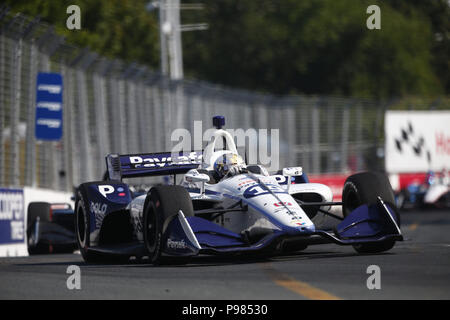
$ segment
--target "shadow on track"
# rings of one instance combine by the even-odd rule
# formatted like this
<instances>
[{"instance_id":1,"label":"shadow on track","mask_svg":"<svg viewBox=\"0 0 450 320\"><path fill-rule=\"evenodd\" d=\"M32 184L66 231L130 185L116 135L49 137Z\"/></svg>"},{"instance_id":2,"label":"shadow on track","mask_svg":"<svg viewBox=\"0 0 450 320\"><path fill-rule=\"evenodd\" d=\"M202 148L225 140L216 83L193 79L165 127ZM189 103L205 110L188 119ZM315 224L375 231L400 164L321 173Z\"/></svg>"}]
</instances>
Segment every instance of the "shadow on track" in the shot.
<instances>
[{"instance_id":1,"label":"shadow on track","mask_svg":"<svg viewBox=\"0 0 450 320\"><path fill-rule=\"evenodd\" d=\"M214 256L202 255L191 258L188 262L178 263L176 260L165 264L157 265L151 264L147 258L136 259L132 258L128 263L120 262L112 262L92 264L85 263L79 255L79 259L50 262L52 261L44 262L18 263L14 265L23 267L26 266L52 266L75 265L85 268L94 269L121 267L119 268L184 268L207 267L217 267L229 265L256 264L270 262L274 263L288 261L298 261L316 259L328 259L350 257L365 256L367 255L351 252L320 251L301 251L296 252L267 256ZM386 252L375 255L385 255L393 253ZM58 255L51 255L52 259Z\"/></svg>"}]
</instances>

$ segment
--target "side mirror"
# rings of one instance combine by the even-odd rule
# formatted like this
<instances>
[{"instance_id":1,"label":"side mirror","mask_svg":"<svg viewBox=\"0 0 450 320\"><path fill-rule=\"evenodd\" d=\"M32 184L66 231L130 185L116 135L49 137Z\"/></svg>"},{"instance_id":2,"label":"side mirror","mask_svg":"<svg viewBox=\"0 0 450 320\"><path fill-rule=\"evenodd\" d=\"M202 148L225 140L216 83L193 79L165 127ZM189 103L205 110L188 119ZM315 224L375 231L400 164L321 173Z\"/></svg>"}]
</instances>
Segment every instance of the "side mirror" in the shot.
<instances>
[{"instance_id":1,"label":"side mirror","mask_svg":"<svg viewBox=\"0 0 450 320\"><path fill-rule=\"evenodd\" d=\"M301 176L302 174L302 167L291 167L287 168L283 168L282 172L284 177L285 175L287 178L287 191L288 193L290 188L291 182L291 177L294 176Z\"/></svg>"},{"instance_id":2,"label":"side mirror","mask_svg":"<svg viewBox=\"0 0 450 320\"><path fill-rule=\"evenodd\" d=\"M190 183L200 182L204 183L209 181L210 179L210 177L206 174L199 173L197 170L192 170L185 174L185 180Z\"/></svg>"},{"instance_id":3,"label":"side mirror","mask_svg":"<svg viewBox=\"0 0 450 320\"><path fill-rule=\"evenodd\" d=\"M206 174L199 173L196 169L192 169L194 170L190 170L185 176L185 180L190 183L202 182L201 183L201 195L204 195L205 193L205 183L209 181L210 179L210 177Z\"/></svg>"},{"instance_id":4,"label":"side mirror","mask_svg":"<svg viewBox=\"0 0 450 320\"><path fill-rule=\"evenodd\" d=\"M291 167L287 168L283 168L282 172L283 174L283 176L301 176L302 174L302 167Z\"/></svg>"}]
</instances>

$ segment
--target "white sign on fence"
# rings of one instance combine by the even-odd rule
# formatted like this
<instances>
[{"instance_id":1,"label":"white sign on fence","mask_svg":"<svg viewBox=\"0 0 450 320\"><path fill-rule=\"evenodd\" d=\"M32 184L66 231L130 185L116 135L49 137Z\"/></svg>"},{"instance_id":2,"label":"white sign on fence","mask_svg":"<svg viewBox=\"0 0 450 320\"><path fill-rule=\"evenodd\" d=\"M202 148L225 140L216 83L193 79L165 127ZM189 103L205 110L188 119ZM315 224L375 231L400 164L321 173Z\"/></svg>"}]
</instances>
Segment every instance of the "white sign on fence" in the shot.
<instances>
[{"instance_id":1,"label":"white sign on fence","mask_svg":"<svg viewBox=\"0 0 450 320\"><path fill-rule=\"evenodd\" d=\"M0 188L0 256L10 256L27 255L27 252L25 244L25 223L24 200L24 194L22 189L14 189Z\"/></svg>"},{"instance_id":2,"label":"white sign on fence","mask_svg":"<svg viewBox=\"0 0 450 320\"><path fill-rule=\"evenodd\" d=\"M392 173L421 172L425 172L429 170L438 171L450 169L450 111L387 111L385 115L385 167L387 172Z\"/></svg>"}]
</instances>

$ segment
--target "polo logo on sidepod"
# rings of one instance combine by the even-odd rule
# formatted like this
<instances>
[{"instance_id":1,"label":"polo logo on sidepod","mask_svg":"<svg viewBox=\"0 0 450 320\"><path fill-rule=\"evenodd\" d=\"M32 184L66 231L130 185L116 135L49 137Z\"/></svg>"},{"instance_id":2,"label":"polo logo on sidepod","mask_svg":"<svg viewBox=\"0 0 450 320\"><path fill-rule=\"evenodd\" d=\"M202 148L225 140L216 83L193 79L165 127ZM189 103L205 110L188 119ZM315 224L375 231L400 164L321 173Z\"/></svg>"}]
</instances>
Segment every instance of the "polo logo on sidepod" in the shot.
<instances>
[{"instance_id":1,"label":"polo logo on sidepod","mask_svg":"<svg viewBox=\"0 0 450 320\"><path fill-rule=\"evenodd\" d=\"M114 192L114 187L110 185L99 185L98 188L99 192L106 198L107 198L107 194L110 194Z\"/></svg>"}]
</instances>

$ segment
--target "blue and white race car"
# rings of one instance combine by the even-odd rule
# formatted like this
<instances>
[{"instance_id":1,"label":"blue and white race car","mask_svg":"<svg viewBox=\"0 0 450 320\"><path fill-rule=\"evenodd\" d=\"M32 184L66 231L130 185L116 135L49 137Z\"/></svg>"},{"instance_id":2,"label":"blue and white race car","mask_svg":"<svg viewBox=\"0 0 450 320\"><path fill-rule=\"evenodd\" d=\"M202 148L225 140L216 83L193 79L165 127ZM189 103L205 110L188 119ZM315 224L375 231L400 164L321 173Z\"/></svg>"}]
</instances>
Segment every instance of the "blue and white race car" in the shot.
<instances>
[{"instance_id":1,"label":"blue and white race car","mask_svg":"<svg viewBox=\"0 0 450 320\"><path fill-rule=\"evenodd\" d=\"M75 216L75 227L78 246L85 262L101 262L110 260L149 257L150 262L156 264L174 260L181 261L202 254L216 254L243 255L256 254L271 255L305 249L308 245L332 242L341 245L352 245L359 253L376 253L391 249L397 241L403 240L398 213L394 204L394 194L385 174L365 172L349 176L344 186L342 202L333 202L331 189L327 185L309 182L301 167L284 168L271 176L263 166L246 164L239 155L232 137L223 127L224 117L214 117L216 128L212 140L202 152L141 154L123 155L111 154L106 157L108 180L80 184L76 193ZM154 186L147 193L134 197L126 184L121 180L156 175L173 175L174 184ZM320 221L327 215L335 222L332 226L321 225ZM330 211L331 206L342 206L342 216ZM224 142L220 151L216 146L218 141ZM176 182L181 175L181 182Z\"/></svg>"}]
</instances>

